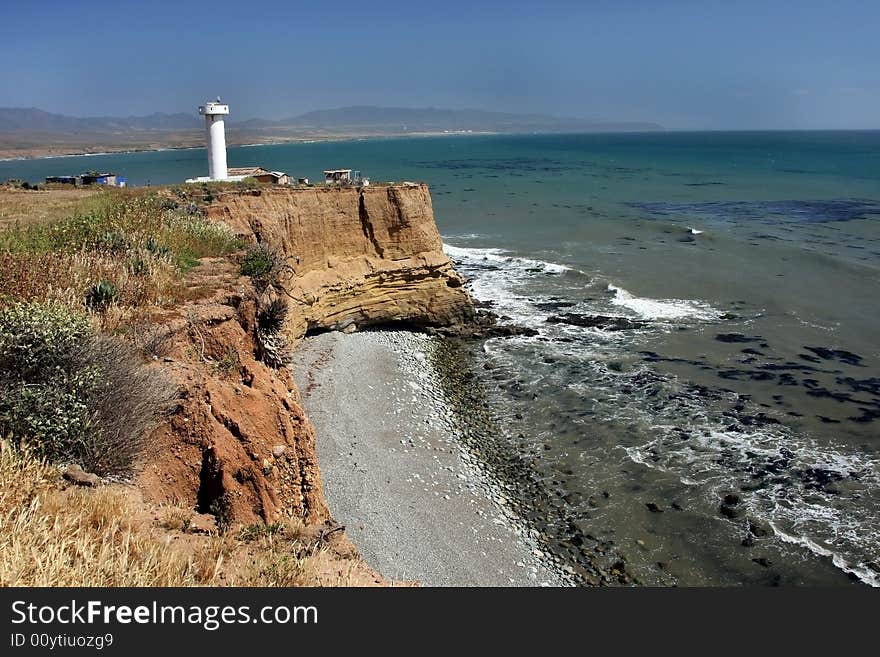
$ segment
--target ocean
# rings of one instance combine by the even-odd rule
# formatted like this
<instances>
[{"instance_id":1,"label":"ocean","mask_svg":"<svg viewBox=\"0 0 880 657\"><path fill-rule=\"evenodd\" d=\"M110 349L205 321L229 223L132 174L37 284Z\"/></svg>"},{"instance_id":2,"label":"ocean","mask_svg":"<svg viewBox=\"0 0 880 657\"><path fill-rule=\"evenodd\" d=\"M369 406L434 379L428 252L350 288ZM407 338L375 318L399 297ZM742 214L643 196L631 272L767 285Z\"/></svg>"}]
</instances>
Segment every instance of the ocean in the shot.
<instances>
[{"instance_id":1,"label":"ocean","mask_svg":"<svg viewBox=\"0 0 880 657\"><path fill-rule=\"evenodd\" d=\"M817 585L880 584L880 170L880 132L743 132L427 137L229 148L229 166L258 165L319 181L323 168L353 168L376 180L418 180L430 183L436 219L448 252L468 280L472 294L507 322L533 327L538 335L499 339L463 348L493 423L493 437L564 510L567 549L576 531L607 547L638 583L653 585ZM116 170L134 185L170 183L206 173L206 153L202 149L0 162L0 180L12 177L32 180L95 169Z\"/></svg>"}]
</instances>

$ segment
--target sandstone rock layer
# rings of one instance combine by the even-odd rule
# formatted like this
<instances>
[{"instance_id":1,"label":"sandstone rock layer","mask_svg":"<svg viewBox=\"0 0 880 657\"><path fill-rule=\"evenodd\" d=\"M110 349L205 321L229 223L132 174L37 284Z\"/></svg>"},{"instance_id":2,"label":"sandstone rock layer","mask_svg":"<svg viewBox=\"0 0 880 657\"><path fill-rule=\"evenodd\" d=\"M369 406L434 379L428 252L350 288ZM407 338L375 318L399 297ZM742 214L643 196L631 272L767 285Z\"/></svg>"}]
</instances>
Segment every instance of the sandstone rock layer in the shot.
<instances>
[{"instance_id":1,"label":"sandstone rock layer","mask_svg":"<svg viewBox=\"0 0 880 657\"><path fill-rule=\"evenodd\" d=\"M294 338L313 331L391 324L404 324L421 327L448 326L473 320L473 304L444 251L434 219L430 194L426 185L406 183L398 185L380 185L363 188L274 188L221 194L208 208L209 217L227 224L244 238L268 245L282 255L286 263L278 282L291 303L287 329Z\"/></svg>"}]
</instances>

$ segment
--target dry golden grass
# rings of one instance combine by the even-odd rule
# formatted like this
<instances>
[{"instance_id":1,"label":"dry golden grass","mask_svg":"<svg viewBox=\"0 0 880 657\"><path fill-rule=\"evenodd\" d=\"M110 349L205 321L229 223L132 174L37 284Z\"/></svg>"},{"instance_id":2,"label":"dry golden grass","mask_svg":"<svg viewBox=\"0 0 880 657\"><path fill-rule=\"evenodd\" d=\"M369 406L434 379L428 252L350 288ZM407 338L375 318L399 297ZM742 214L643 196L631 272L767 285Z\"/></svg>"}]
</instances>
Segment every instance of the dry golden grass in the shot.
<instances>
[{"instance_id":1,"label":"dry golden grass","mask_svg":"<svg viewBox=\"0 0 880 657\"><path fill-rule=\"evenodd\" d=\"M0 449L0 586L86 586L109 587L132 586L242 586L279 587L351 585L356 563L336 556L318 542L306 540L302 523L295 522L258 526L224 534L197 535L189 533L192 511L178 508L165 508L156 518L132 490L119 485L87 489L61 486L58 468L3 443Z\"/></svg>"},{"instance_id":2,"label":"dry golden grass","mask_svg":"<svg viewBox=\"0 0 880 657\"><path fill-rule=\"evenodd\" d=\"M132 268L132 259L124 259L110 253L89 251L70 253L59 252L41 253L0 253L0 295L20 301L43 301L60 302L72 308L83 307L84 291L100 281L112 281L119 291L119 299L113 305L130 309L147 305L167 305L176 298L183 283L175 268L167 259L153 258L139 259L139 269Z\"/></svg>"},{"instance_id":3,"label":"dry golden grass","mask_svg":"<svg viewBox=\"0 0 880 657\"><path fill-rule=\"evenodd\" d=\"M307 539L307 529L299 519L289 519L285 522L268 525L256 525L242 529L238 534L239 538L250 544L251 551L254 555L238 573L234 584L238 586L295 587L302 586L320 586L326 584L326 572L321 559L327 555L327 549L317 541Z\"/></svg>"},{"instance_id":4,"label":"dry golden grass","mask_svg":"<svg viewBox=\"0 0 880 657\"><path fill-rule=\"evenodd\" d=\"M217 569L210 564L216 553L188 555L157 538L146 523L140 521L125 491L108 487L91 490L58 488L57 468L6 447L0 454L0 586L178 586L213 585Z\"/></svg>"},{"instance_id":5,"label":"dry golden grass","mask_svg":"<svg viewBox=\"0 0 880 657\"><path fill-rule=\"evenodd\" d=\"M0 186L0 230L17 224L22 226L43 223L63 218L84 210L88 207L90 199L101 191L93 189L59 189L34 191Z\"/></svg>"}]
</instances>

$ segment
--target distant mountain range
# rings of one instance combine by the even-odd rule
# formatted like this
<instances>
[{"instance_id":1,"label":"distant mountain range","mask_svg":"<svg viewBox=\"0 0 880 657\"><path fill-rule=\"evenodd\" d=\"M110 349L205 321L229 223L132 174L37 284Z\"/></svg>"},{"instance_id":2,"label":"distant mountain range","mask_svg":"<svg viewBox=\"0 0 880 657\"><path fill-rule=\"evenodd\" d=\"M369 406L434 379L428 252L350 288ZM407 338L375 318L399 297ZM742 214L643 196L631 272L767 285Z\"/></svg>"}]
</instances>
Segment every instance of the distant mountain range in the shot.
<instances>
[{"instance_id":1,"label":"distant mountain range","mask_svg":"<svg viewBox=\"0 0 880 657\"><path fill-rule=\"evenodd\" d=\"M448 109L354 106L335 109L313 111L283 120L250 119L241 121L229 120L229 128L243 132L265 132L280 129L306 132L310 130L330 134L364 133L368 134L459 131L518 133L523 132L575 132L652 131L663 130L662 126L652 123L595 121L538 114L521 114L475 110L452 110ZM204 121L196 114L178 113L174 114L156 113L145 116L80 118L47 112L36 108L0 108L0 133L105 134L152 131L159 132L186 132L201 129Z\"/></svg>"},{"instance_id":2,"label":"distant mountain range","mask_svg":"<svg viewBox=\"0 0 880 657\"><path fill-rule=\"evenodd\" d=\"M185 130L198 129L204 124L200 116L183 113L172 114L156 113L145 116L115 117L97 117L81 118L52 113L35 108L0 108L0 132L44 132L61 134L83 132L93 133L98 132L109 132L129 130Z\"/></svg>"}]
</instances>

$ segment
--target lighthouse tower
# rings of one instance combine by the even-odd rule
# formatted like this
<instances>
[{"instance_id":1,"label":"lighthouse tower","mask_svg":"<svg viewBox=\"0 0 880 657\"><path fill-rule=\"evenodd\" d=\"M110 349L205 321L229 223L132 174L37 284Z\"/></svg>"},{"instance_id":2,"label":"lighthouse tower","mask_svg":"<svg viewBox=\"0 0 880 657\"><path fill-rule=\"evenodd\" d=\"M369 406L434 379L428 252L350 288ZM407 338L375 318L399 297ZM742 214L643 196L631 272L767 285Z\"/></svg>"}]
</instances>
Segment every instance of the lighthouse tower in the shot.
<instances>
[{"instance_id":1,"label":"lighthouse tower","mask_svg":"<svg viewBox=\"0 0 880 657\"><path fill-rule=\"evenodd\" d=\"M199 113L205 116L207 133L207 142L209 166L209 179L214 180L224 180L228 179L224 117L229 114L229 106L220 102L219 96L216 101L210 101L199 107Z\"/></svg>"}]
</instances>

